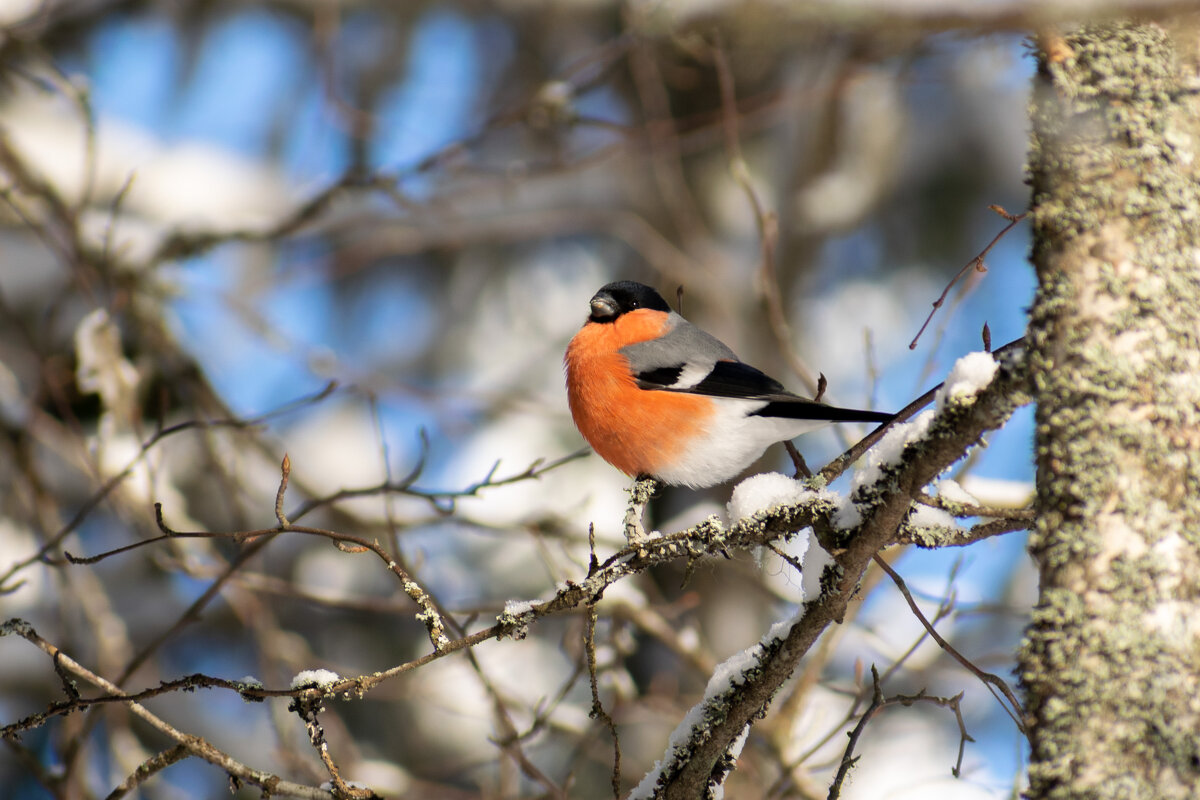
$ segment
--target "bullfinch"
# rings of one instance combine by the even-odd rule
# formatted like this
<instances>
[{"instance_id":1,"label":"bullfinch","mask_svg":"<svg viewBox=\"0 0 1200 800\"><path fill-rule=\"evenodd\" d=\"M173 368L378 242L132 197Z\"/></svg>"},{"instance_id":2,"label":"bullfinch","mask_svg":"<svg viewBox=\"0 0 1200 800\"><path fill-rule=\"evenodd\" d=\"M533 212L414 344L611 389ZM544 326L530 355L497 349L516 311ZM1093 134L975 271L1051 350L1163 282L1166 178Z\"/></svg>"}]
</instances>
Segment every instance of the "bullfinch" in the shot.
<instances>
[{"instance_id":1,"label":"bullfinch","mask_svg":"<svg viewBox=\"0 0 1200 800\"><path fill-rule=\"evenodd\" d=\"M638 282L622 281L606 284L591 299L588 320L570 342L564 358L569 405L576 426L595 451L610 464L630 476L651 476L667 484L699 488L712 486L735 477L758 458L768 446L836 422L887 422L893 414L838 408L789 393L778 381L739 360L729 347L675 313L655 290Z\"/></svg>"}]
</instances>

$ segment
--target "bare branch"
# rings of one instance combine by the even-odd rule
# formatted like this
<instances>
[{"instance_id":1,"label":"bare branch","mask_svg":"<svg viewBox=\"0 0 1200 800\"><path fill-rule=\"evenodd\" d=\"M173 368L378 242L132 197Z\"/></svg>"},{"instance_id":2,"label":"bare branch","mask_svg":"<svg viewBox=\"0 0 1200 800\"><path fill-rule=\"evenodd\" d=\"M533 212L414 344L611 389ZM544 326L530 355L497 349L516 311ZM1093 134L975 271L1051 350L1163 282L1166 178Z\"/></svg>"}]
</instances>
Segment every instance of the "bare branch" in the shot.
<instances>
[{"instance_id":1,"label":"bare branch","mask_svg":"<svg viewBox=\"0 0 1200 800\"><path fill-rule=\"evenodd\" d=\"M290 524L283 510L283 505L291 469L291 464L288 456L285 452L281 465L281 478L274 507L275 515L281 529L289 528ZM161 513L159 513L159 518L161 523ZM159 507L156 503L156 511Z\"/></svg>"},{"instance_id":2,"label":"bare branch","mask_svg":"<svg viewBox=\"0 0 1200 800\"><path fill-rule=\"evenodd\" d=\"M984 260L987 255L1002 238L1014 227L1027 216L1029 212L1025 212L1018 215L1010 215L998 206L993 205L989 207L1010 222L974 257L965 264L946 286L932 305L932 309L914 338L909 345L909 349L915 349L918 341L955 284L973 269L978 272L986 272ZM984 333L985 350L990 350L990 333Z\"/></svg>"},{"instance_id":3,"label":"bare branch","mask_svg":"<svg viewBox=\"0 0 1200 800\"><path fill-rule=\"evenodd\" d=\"M891 578L904 597L910 609L941 648L984 683L992 694L997 698L1017 727L1023 734L1027 732L1025 713L1015 694L1005 681L997 676L981 669L964 656L939 634L919 608L901 577L877 554L873 559Z\"/></svg>"},{"instance_id":4,"label":"bare branch","mask_svg":"<svg viewBox=\"0 0 1200 800\"><path fill-rule=\"evenodd\" d=\"M951 770L955 778L960 777L962 761L966 743L975 741L967 732L960 708L962 693L949 698L931 696L922 691L916 695L897 695L885 698L882 691L880 677L876 668L873 664L871 668L872 682L872 701L849 734L849 740L835 777L829 789L828 800L836 800L840 797L843 784L851 769L860 758L852 754L865 730L867 724L878 712L889 706L898 705L908 707L918 702L925 702L952 709L960 731L959 751L955 766Z\"/></svg>"},{"instance_id":5,"label":"bare branch","mask_svg":"<svg viewBox=\"0 0 1200 800\"><path fill-rule=\"evenodd\" d=\"M19 620L9 620L0 627L0 636L12 634L19 635L53 657L59 658L65 669L117 697L121 697L132 713L187 750L191 754L211 763L243 782L258 786L272 794L302 798L304 800L334 800L331 793L281 779L277 776L253 769L238 761L201 738L183 733L150 712L137 702L126 698L119 687L82 666L66 655L61 655L57 647L39 636L29 624Z\"/></svg>"},{"instance_id":6,"label":"bare branch","mask_svg":"<svg viewBox=\"0 0 1200 800\"><path fill-rule=\"evenodd\" d=\"M596 664L595 635L597 616L594 602L588 602L586 612L585 649L592 703L588 716L602 720L610 734L613 742L613 765L611 779L614 800L620 797L620 770L621 758L620 741L616 725L612 717L604 708L600 699Z\"/></svg>"}]
</instances>

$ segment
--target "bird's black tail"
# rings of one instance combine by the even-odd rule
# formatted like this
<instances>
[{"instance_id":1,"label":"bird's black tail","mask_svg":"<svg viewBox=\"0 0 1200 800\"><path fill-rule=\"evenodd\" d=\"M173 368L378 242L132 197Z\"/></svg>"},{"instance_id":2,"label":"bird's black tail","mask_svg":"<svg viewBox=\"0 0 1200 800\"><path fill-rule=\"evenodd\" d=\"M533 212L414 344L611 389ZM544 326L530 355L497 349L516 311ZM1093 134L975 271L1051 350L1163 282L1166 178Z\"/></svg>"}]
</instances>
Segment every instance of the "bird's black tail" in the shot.
<instances>
[{"instance_id":1,"label":"bird's black tail","mask_svg":"<svg viewBox=\"0 0 1200 800\"><path fill-rule=\"evenodd\" d=\"M797 419L824 420L835 422L870 422L883 423L892 420L896 415L882 412L839 408L818 402L799 399L795 400L777 400L768 402L764 407L752 413L757 416Z\"/></svg>"}]
</instances>

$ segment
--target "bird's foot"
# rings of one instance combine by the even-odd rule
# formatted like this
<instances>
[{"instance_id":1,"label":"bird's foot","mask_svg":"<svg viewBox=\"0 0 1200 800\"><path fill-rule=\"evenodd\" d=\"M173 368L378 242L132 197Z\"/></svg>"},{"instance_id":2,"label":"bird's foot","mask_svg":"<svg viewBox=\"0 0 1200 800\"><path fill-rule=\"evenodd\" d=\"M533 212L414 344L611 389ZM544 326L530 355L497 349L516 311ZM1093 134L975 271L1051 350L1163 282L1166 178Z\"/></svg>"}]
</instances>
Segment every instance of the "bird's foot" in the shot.
<instances>
[{"instance_id":1,"label":"bird's foot","mask_svg":"<svg viewBox=\"0 0 1200 800\"><path fill-rule=\"evenodd\" d=\"M638 477L629 489L630 500L624 520L624 528L627 541L631 546L639 545L648 538L643 523L646 507L649 501L661 488L662 484L655 478L643 475Z\"/></svg>"}]
</instances>

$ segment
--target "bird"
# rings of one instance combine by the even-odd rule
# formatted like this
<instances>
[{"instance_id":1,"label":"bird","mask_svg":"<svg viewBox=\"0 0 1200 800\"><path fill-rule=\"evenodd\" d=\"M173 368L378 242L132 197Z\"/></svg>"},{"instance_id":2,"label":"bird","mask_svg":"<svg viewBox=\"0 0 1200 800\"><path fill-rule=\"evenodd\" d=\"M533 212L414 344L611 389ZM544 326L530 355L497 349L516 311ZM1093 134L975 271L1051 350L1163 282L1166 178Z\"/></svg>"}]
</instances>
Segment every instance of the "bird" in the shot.
<instances>
[{"instance_id":1,"label":"bird","mask_svg":"<svg viewBox=\"0 0 1200 800\"><path fill-rule=\"evenodd\" d=\"M838 408L788 392L781 383L740 360L728 346L673 311L659 293L647 285L627 280L605 284L590 300L587 321L569 343L564 358L568 402L575 425L597 454L629 477L652 477L668 485L699 489L721 484L739 475L771 445L820 428L831 422L889 422L894 415L881 412Z\"/></svg>"}]
</instances>

